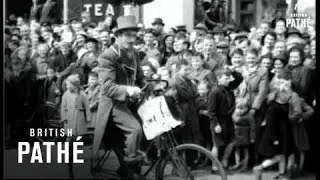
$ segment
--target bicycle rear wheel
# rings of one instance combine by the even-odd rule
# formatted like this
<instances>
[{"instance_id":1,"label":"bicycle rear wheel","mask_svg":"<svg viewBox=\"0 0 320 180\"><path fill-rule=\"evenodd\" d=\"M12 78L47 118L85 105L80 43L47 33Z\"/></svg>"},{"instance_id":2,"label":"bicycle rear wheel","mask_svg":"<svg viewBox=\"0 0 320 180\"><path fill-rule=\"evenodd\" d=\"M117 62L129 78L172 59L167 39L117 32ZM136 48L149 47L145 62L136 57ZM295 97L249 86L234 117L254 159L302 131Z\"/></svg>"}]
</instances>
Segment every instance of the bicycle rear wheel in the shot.
<instances>
[{"instance_id":1,"label":"bicycle rear wheel","mask_svg":"<svg viewBox=\"0 0 320 180\"><path fill-rule=\"evenodd\" d=\"M175 160L169 155L165 156L157 167L156 172L156 180L166 180L173 179L171 180L184 179L204 179L223 180L227 180L227 177L222 165L212 154L210 151L201 146L194 144L182 144L175 147L178 153L178 157L179 161ZM212 175L211 167L210 163L203 167L202 163L198 163L196 162L199 158L204 160L208 159L218 167L218 173ZM191 173L191 178L190 176Z\"/></svg>"}]
</instances>

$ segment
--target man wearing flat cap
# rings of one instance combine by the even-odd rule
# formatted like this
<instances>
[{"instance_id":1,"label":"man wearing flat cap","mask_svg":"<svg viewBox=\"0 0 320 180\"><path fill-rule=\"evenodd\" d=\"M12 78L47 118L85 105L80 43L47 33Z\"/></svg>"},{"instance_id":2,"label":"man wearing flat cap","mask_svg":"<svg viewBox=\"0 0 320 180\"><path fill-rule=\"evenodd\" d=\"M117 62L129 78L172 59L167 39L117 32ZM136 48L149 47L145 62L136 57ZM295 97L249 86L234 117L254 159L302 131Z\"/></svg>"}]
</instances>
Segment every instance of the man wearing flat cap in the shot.
<instances>
[{"instance_id":1,"label":"man wearing flat cap","mask_svg":"<svg viewBox=\"0 0 320 180\"><path fill-rule=\"evenodd\" d=\"M155 31L155 33L156 37L160 37L164 34L163 29L165 25L163 22L164 21L160 18L155 18L154 22L152 24L153 28Z\"/></svg>"},{"instance_id":2,"label":"man wearing flat cap","mask_svg":"<svg viewBox=\"0 0 320 180\"><path fill-rule=\"evenodd\" d=\"M229 56L228 56L230 51L229 44L226 40L224 40L219 42L218 42L216 46L216 52L222 57L223 61L229 63L230 61Z\"/></svg>"},{"instance_id":3,"label":"man wearing flat cap","mask_svg":"<svg viewBox=\"0 0 320 180\"><path fill-rule=\"evenodd\" d=\"M139 150L139 147L142 135L142 127L130 109L129 99L141 93L141 88L143 85L143 74L140 68L138 57L138 53L133 46L139 29L136 24L136 20L134 16L122 16L117 19L118 26L114 33L117 38L117 42L104 51L98 58L99 66L99 79L101 86L100 91L101 95L98 108L96 126L94 134L93 151L93 156L97 157L100 145L100 144L104 142L104 133L109 130L106 127L108 121L113 121L116 126L122 131L125 138L125 153L124 160L126 163L119 168L118 174L126 179L129 178L126 176L133 176L140 173L134 171L138 161L141 159L141 154Z\"/></svg>"}]
</instances>

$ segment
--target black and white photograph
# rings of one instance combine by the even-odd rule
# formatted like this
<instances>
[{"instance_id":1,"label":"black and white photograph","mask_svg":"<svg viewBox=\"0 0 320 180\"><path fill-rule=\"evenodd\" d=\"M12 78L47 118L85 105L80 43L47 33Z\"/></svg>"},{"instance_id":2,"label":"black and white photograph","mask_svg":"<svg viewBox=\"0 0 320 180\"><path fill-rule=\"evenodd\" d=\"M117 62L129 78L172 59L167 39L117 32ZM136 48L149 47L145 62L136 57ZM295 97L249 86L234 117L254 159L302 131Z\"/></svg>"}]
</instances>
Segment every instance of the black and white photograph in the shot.
<instances>
[{"instance_id":1,"label":"black and white photograph","mask_svg":"<svg viewBox=\"0 0 320 180\"><path fill-rule=\"evenodd\" d=\"M316 0L3 0L3 7L3 118L3 179L95 179L140 180L316 180L317 165L317 104L316 45Z\"/></svg>"}]
</instances>

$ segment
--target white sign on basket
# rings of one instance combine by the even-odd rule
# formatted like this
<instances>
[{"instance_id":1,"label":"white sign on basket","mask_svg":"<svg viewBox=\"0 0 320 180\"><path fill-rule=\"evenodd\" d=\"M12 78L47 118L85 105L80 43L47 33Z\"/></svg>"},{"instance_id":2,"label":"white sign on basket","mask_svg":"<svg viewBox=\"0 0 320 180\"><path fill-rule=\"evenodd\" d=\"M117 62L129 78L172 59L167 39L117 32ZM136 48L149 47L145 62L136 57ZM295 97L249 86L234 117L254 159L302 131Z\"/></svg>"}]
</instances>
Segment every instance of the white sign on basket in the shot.
<instances>
[{"instance_id":1,"label":"white sign on basket","mask_svg":"<svg viewBox=\"0 0 320 180\"><path fill-rule=\"evenodd\" d=\"M148 100L141 105L138 110L138 113L142 120L143 124L143 129L146 136L147 140L150 140L160 135L165 132L169 131L179 125L181 125L181 121L176 120L172 115L169 109L165 100L164 96L161 96Z\"/></svg>"}]
</instances>

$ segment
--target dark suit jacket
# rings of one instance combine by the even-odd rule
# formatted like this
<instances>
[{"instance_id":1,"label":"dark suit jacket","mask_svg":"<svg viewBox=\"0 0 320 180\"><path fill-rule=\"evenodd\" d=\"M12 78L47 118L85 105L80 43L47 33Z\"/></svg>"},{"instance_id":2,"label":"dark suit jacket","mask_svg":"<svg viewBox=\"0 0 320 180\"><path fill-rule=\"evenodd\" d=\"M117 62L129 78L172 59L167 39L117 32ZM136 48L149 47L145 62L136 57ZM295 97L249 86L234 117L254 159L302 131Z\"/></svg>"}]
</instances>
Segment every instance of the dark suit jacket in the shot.
<instances>
[{"instance_id":1,"label":"dark suit jacket","mask_svg":"<svg viewBox=\"0 0 320 180\"><path fill-rule=\"evenodd\" d=\"M42 8L41 14L40 23L48 23L55 24L59 22L59 10L56 2L50 2L46 7L45 3Z\"/></svg>"},{"instance_id":2,"label":"dark suit jacket","mask_svg":"<svg viewBox=\"0 0 320 180\"><path fill-rule=\"evenodd\" d=\"M241 74L235 71L232 74L234 78L234 81L230 83L228 87L221 86L219 85L214 87L210 93L208 99L208 113L211 123L212 131L215 126L219 124L222 130L222 133L213 133L214 141L215 145L220 146L226 145L232 140L234 133L234 128L232 120L232 115L235 109L235 98L233 90L237 88L243 80L243 78Z\"/></svg>"},{"instance_id":3,"label":"dark suit jacket","mask_svg":"<svg viewBox=\"0 0 320 180\"><path fill-rule=\"evenodd\" d=\"M292 90L296 92L299 96L305 99L308 99L308 96L310 92L310 87L312 75L310 68L304 66L303 64L294 67L289 65L288 64L285 68L285 73L287 73L292 79Z\"/></svg>"},{"instance_id":4,"label":"dark suit jacket","mask_svg":"<svg viewBox=\"0 0 320 180\"><path fill-rule=\"evenodd\" d=\"M127 91L127 86L132 86L137 85L142 87L143 83L143 74L139 64L138 56L138 52L134 51L132 53L128 53L128 51L118 48L120 47L116 44L106 50L100 55L98 59L99 65L99 80L101 85L100 88L100 96L97 117L96 126L94 134L93 153L96 154L100 146L106 126L112 111L113 107L127 107L125 109L129 111L127 104L128 100ZM121 119L124 121L132 121L132 119Z\"/></svg>"}]
</instances>

